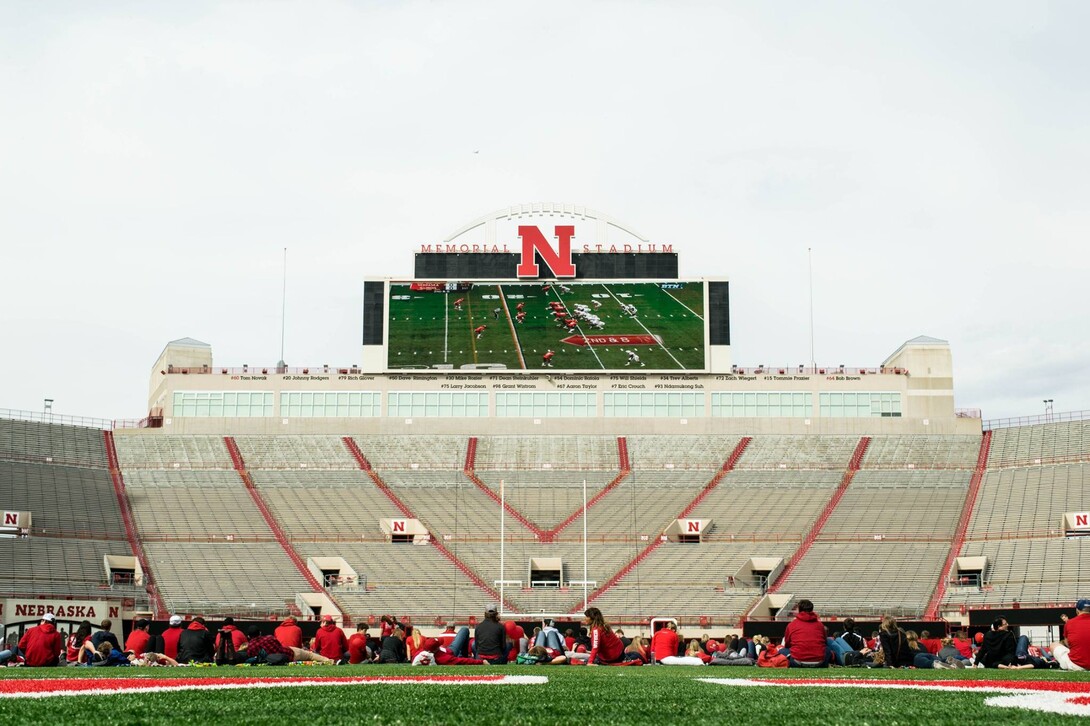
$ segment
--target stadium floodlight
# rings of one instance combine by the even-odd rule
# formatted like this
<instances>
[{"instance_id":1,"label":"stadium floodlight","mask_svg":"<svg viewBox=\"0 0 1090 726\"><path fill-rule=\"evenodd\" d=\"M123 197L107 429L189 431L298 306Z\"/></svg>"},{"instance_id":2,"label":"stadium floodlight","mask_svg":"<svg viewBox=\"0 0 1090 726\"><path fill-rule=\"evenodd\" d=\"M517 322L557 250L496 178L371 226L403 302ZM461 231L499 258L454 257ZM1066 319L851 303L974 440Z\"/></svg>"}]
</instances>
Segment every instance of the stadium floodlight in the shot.
<instances>
[{"instance_id":1,"label":"stadium floodlight","mask_svg":"<svg viewBox=\"0 0 1090 726\"><path fill-rule=\"evenodd\" d=\"M48 414L51 413L54 399L48 398L44 398L44 412Z\"/></svg>"}]
</instances>

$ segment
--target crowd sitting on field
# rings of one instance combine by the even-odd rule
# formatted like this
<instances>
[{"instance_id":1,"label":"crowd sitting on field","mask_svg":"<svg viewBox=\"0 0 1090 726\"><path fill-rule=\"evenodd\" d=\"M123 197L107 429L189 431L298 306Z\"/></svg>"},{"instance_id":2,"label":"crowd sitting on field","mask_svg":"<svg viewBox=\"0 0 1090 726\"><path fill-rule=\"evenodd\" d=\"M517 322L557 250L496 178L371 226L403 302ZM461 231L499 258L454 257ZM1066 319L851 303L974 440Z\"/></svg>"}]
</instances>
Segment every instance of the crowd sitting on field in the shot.
<instances>
[{"instance_id":1,"label":"crowd sitting on field","mask_svg":"<svg viewBox=\"0 0 1090 726\"><path fill-rule=\"evenodd\" d=\"M497 606L489 605L473 632L452 622L438 635L426 636L418 628L385 614L377 624L378 635L371 635L369 624L359 624L351 638L327 615L322 617L314 637L306 641L296 619L289 616L269 635L253 624L243 633L229 616L214 634L199 615L188 622L175 614L161 635L152 636L150 620L136 619L123 649L105 619L97 632L87 620L65 639L57 630L54 615L47 613L15 643L0 651L0 665L100 667L115 666L240 665L282 665L293 661L329 664L496 665L514 664L576 665L726 665L778 668L814 668L844 666L931 669L976 667L1006 669L1059 668L1067 670L1090 670L1090 599L1078 600L1076 617L1063 616L1063 638L1050 649L1032 644L1027 636L1015 636L1004 617L995 619L989 630L972 638L963 630L941 638L900 628L894 618L887 615L869 637L859 632L852 618L841 620L833 634L815 613L812 602L802 599L779 644L766 636L683 639L674 621L666 620L650 637L626 638L622 630L610 627L597 607L586 609L581 628L567 628L563 633L548 619L528 634L517 622L500 620Z\"/></svg>"}]
</instances>

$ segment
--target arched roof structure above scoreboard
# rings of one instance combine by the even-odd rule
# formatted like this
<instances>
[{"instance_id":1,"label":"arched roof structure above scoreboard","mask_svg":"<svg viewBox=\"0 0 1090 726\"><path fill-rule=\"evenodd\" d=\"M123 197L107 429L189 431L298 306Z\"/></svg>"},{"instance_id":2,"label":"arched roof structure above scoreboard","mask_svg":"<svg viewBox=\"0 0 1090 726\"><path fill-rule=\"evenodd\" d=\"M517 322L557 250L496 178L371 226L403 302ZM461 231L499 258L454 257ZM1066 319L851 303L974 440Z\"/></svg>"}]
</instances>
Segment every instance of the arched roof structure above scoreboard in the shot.
<instances>
[{"instance_id":1,"label":"arched roof structure above scoreboard","mask_svg":"<svg viewBox=\"0 0 1090 726\"><path fill-rule=\"evenodd\" d=\"M650 240L637 232L632 227L609 216L580 205L555 203L529 203L501 209L468 223L443 240L445 244L463 244L492 245L510 243L518 239L516 230L519 225L534 224L541 225L569 221L591 223L579 225L579 246L587 245L591 248L625 245L640 247L648 245Z\"/></svg>"},{"instance_id":2,"label":"arched roof structure above scoreboard","mask_svg":"<svg viewBox=\"0 0 1090 726\"><path fill-rule=\"evenodd\" d=\"M581 205L553 203L532 203L503 208L466 224L438 243L423 243L415 256L414 272L417 279L441 280L554 278L613 279L649 279L672 280L678 277L677 254L671 245L651 242L627 224Z\"/></svg>"}]
</instances>

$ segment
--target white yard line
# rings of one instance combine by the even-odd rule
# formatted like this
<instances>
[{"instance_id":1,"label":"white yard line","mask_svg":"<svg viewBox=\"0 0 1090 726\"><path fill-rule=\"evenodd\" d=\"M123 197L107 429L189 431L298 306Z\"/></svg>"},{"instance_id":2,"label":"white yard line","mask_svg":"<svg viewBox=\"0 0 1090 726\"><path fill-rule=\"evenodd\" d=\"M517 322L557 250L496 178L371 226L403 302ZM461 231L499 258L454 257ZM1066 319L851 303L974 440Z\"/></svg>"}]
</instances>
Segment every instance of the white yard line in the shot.
<instances>
[{"instance_id":1,"label":"white yard line","mask_svg":"<svg viewBox=\"0 0 1090 726\"><path fill-rule=\"evenodd\" d=\"M629 316L640 326L678 366L681 370L687 370L670 352L662 343L660 339L656 336L636 317ZM603 284L603 289L620 305L624 304L607 286Z\"/></svg>"},{"instance_id":2,"label":"white yard line","mask_svg":"<svg viewBox=\"0 0 1090 726\"><path fill-rule=\"evenodd\" d=\"M444 363L448 363L448 350L449 346L448 339L449 317L449 309L450 303L449 293L445 296L444 303L444 342L443 349Z\"/></svg>"},{"instance_id":3,"label":"white yard line","mask_svg":"<svg viewBox=\"0 0 1090 726\"><path fill-rule=\"evenodd\" d=\"M660 288L660 290L676 301L676 302L687 310L697 318L703 321L703 317L694 311L675 297L668 291L664 289Z\"/></svg>"},{"instance_id":4,"label":"white yard line","mask_svg":"<svg viewBox=\"0 0 1090 726\"><path fill-rule=\"evenodd\" d=\"M504 293L501 285L497 285L497 291L504 309L506 318L509 324L517 355L522 369L527 368L518 338L514 322L511 317Z\"/></svg>"},{"instance_id":5,"label":"white yard line","mask_svg":"<svg viewBox=\"0 0 1090 726\"><path fill-rule=\"evenodd\" d=\"M595 358L601 368L606 370L606 367L598 356L593 346L581 329L581 326L577 324L576 330L584 339L585 347L587 347ZM554 293L559 301L565 306L565 310L568 307L559 292L556 291L554 283L550 287L550 291Z\"/></svg>"}]
</instances>

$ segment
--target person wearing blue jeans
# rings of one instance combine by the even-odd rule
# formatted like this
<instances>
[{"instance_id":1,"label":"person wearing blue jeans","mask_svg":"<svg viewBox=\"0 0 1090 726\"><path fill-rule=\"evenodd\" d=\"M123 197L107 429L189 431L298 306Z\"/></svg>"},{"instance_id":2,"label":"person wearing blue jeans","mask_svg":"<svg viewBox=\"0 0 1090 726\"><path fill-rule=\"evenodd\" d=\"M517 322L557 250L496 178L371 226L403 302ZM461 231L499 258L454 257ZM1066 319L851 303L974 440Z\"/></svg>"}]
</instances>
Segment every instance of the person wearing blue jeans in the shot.
<instances>
[{"instance_id":1,"label":"person wearing blue jeans","mask_svg":"<svg viewBox=\"0 0 1090 726\"><path fill-rule=\"evenodd\" d=\"M908 631L905 633L908 646L912 654L912 665L918 669L929 669L933 668L944 669L955 667L948 664L944 661L938 655L930 653L919 641L918 635L913 631Z\"/></svg>"},{"instance_id":2,"label":"person wearing blue jeans","mask_svg":"<svg viewBox=\"0 0 1090 726\"><path fill-rule=\"evenodd\" d=\"M835 655L831 649L827 646L824 659L820 661L809 661L805 662L799 661L790 655L789 649L781 648L780 653L788 656L788 663L790 668L826 668L832 662L836 662Z\"/></svg>"},{"instance_id":3,"label":"person wearing blue jeans","mask_svg":"<svg viewBox=\"0 0 1090 726\"><path fill-rule=\"evenodd\" d=\"M955 667L972 667L972 661L961 654L954 644L953 638L947 637L941 640L942 647L939 649L938 655L942 661Z\"/></svg>"},{"instance_id":4,"label":"person wearing blue jeans","mask_svg":"<svg viewBox=\"0 0 1090 726\"><path fill-rule=\"evenodd\" d=\"M458 630L455 637L451 642L448 648L455 657L469 657L469 651L470 632L468 627L464 626Z\"/></svg>"},{"instance_id":5,"label":"person wearing blue jeans","mask_svg":"<svg viewBox=\"0 0 1090 726\"><path fill-rule=\"evenodd\" d=\"M916 652L913 657L913 666L918 669L943 668L947 668L950 666L943 662L940 657L925 650Z\"/></svg>"},{"instance_id":6,"label":"person wearing blue jeans","mask_svg":"<svg viewBox=\"0 0 1090 726\"><path fill-rule=\"evenodd\" d=\"M534 645L545 647L562 652L565 650L563 637L555 626L555 621L550 619L546 621L543 628L536 638Z\"/></svg>"},{"instance_id":7,"label":"person wearing blue jeans","mask_svg":"<svg viewBox=\"0 0 1090 726\"><path fill-rule=\"evenodd\" d=\"M1016 654L1016 664L1009 666L1000 666L1001 668L1016 669L1022 669L1035 668L1046 669L1050 667L1050 662L1043 658L1029 654L1030 641L1029 637L1023 634L1017 638L1015 650Z\"/></svg>"}]
</instances>

